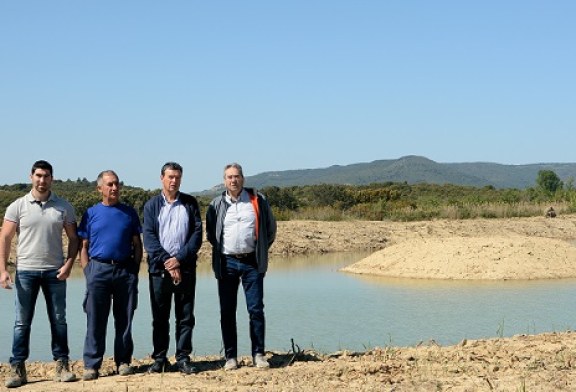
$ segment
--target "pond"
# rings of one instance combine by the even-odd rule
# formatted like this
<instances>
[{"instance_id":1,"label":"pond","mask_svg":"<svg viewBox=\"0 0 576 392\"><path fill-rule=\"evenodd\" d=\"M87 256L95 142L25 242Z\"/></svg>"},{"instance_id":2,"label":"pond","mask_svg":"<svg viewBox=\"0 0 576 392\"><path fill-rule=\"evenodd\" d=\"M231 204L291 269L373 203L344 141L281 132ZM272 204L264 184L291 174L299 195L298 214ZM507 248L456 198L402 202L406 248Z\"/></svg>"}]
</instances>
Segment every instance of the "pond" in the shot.
<instances>
[{"instance_id":1,"label":"pond","mask_svg":"<svg viewBox=\"0 0 576 392\"><path fill-rule=\"evenodd\" d=\"M450 281L399 279L371 277L342 273L339 269L366 256L366 252L318 255L273 259L265 281L265 301L267 321L266 341L268 350L287 351L291 349L291 338L302 350L311 348L323 352L332 352L344 349L363 350L375 347L412 345L433 340L442 345L455 344L465 338L472 339L537 333L572 329L576 315L573 304L576 297L576 280L508 281ZM196 304L196 325L193 338L194 355L220 354L222 350L216 282L208 264L201 264L198 269ZM71 360L81 359L85 330L85 317L81 305L86 284L79 268L75 268L74 276L70 278L68 288L68 319ZM151 351L151 320L148 295L147 276L143 271L140 281L139 307L136 313L134 325L135 357L144 359ZM51 361L49 326L45 312L43 297L40 293L32 329L30 360ZM13 292L0 289L0 311L3 316L0 320L0 347L6 348L0 362L7 362L10 355L14 317ZM247 316L242 294L240 295L238 319L239 355L250 355ZM110 315L106 356L112 356L112 318ZM171 339L170 356L174 354L174 338Z\"/></svg>"}]
</instances>

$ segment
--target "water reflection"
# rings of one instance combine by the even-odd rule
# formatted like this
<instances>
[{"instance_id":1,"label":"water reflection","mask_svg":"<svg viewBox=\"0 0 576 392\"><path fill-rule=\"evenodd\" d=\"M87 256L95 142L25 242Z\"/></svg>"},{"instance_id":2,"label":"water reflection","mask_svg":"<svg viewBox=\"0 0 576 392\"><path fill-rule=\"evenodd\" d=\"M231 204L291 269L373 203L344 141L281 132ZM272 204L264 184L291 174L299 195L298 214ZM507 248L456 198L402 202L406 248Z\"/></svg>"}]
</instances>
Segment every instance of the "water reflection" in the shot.
<instances>
[{"instance_id":1,"label":"water reflection","mask_svg":"<svg viewBox=\"0 0 576 392\"><path fill-rule=\"evenodd\" d=\"M574 324L573 312L569 311L576 293L576 280L517 281L446 281L384 278L338 272L341 267L367 256L367 252L350 254L335 254L273 259L265 283L265 298L267 321L267 349L289 351L291 338L302 348L315 348L326 353L342 349L361 350L369 347L391 345L411 345L432 339L441 344L453 344L465 338L469 339L571 329ZM194 350L196 355L218 354L221 349L217 292L216 283L208 262L198 267L196 310L197 323L194 332ZM69 336L72 359L81 359L85 329L85 316L81 307L85 286L81 270L76 267L68 286L68 308ZM139 304L134 325L135 357L146 357L151 351L151 327L147 274L143 270L139 287ZM32 329L31 360L51 360L49 345L50 333L41 295ZM5 316L0 319L0 346L7 348L0 362L8 361L14 316L12 291L0 290L0 312ZM240 295L238 317L239 355L249 355L248 321L243 300ZM106 356L112 353L112 326L109 325ZM171 354L175 345L171 340Z\"/></svg>"}]
</instances>

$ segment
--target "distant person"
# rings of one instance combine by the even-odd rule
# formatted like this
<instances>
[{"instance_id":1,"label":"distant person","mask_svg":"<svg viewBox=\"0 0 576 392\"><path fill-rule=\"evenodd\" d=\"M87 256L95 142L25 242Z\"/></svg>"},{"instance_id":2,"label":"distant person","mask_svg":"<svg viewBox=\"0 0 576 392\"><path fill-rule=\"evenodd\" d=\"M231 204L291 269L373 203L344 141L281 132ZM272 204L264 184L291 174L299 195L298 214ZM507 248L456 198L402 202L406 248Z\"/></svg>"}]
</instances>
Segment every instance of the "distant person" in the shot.
<instances>
[{"instance_id":1,"label":"distant person","mask_svg":"<svg viewBox=\"0 0 576 392\"><path fill-rule=\"evenodd\" d=\"M78 231L79 236L82 240L80 258L86 279L86 295L83 306L87 317L87 329L84 348L84 368L83 380L97 380L105 351L107 324L111 306L114 319L115 334L114 345L114 360L119 374L123 376L134 374L135 370L131 363L133 351L132 324L134 313L137 306L138 290L138 273L142 256L141 227L138 215L134 208L120 202L121 185L117 174L111 170L100 172L97 179L97 189L103 201L91 207L84 213Z\"/></svg>"},{"instance_id":2,"label":"distant person","mask_svg":"<svg viewBox=\"0 0 576 392\"><path fill-rule=\"evenodd\" d=\"M269 364L265 356L265 321L263 297L264 291L263 283L268 264L268 251L276 237L276 223L270 207L263 195L250 188L244 188L244 178L242 168L238 163L225 165L224 172L224 183L226 190L219 196L213 199L208 208L206 219L207 240L212 244L212 265L218 284L221 318L221 328L226 360L224 370L238 369L236 316L238 288L241 281L243 287L250 321L251 352L254 366L261 368L268 368Z\"/></svg>"},{"instance_id":3,"label":"distant person","mask_svg":"<svg viewBox=\"0 0 576 392\"><path fill-rule=\"evenodd\" d=\"M70 203L54 194L51 190L53 179L53 169L51 164L40 159L33 164L30 177L32 184L31 191L10 204L6 211L0 235L0 285L5 289L16 288L15 299L16 317L14 327L12 354L10 361L10 374L5 381L5 386L9 388L22 386L28 382L25 362L29 356L31 326L39 290L43 293L51 329L51 345L53 358L56 362L55 381L68 382L76 380L76 375L69 370L69 352L66 313L66 280L70 275L78 250L75 210ZM17 257L14 283L6 269L11 249L11 240L18 234ZM67 256L63 252L62 234L63 230L68 238Z\"/></svg>"},{"instance_id":4,"label":"distant person","mask_svg":"<svg viewBox=\"0 0 576 392\"><path fill-rule=\"evenodd\" d=\"M180 191L183 169L178 163L170 162L163 165L160 178L162 185L161 193L151 198L144 206L143 238L148 262L150 301L153 321L153 350L152 357L155 361L149 369L152 374L166 371L170 364L167 358L170 338L170 319L172 299L174 297L176 347L175 357L178 370L185 374L191 374L197 371L191 363L190 356L192 352L192 335L195 322L194 311L197 255L202 243L202 222L198 203L196 198Z\"/></svg>"},{"instance_id":5,"label":"distant person","mask_svg":"<svg viewBox=\"0 0 576 392\"><path fill-rule=\"evenodd\" d=\"M546 211L545 217L546 215L546 218L555 218L557 216L556 212L552 206Z\"/></svg>"}]
</instances>

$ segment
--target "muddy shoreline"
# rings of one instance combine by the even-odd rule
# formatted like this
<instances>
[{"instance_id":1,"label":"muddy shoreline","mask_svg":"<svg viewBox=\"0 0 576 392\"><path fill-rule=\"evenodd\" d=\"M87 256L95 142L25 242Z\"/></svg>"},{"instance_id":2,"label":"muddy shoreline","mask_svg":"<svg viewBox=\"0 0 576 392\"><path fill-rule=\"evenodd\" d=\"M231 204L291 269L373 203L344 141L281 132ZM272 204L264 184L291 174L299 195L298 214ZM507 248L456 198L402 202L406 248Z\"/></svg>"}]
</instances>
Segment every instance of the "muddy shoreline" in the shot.
<instances>
[{"instance_id":1,"label":"muddy shoreline","mask_svg":"<svg viewBox=\"0 0 576 392\"><path fill-rule=\"evenodd\" d=\"M267 352L273 368L265 372L250 366L250 358L242 358L240 370L224 373L222 357L195 357L194 361L200 370L198 374L187 376L174 372L151 375L145 371L152 362L150 358L134 359L139 372L133 376L123 377L114 374L111 357L106 359L100 379L89 382L58 383L51 381L54 363L28 363L29 383L18 390L45 392L68 391L265 391L315 391L329 389L339 391L512 391L518 390L551 391L571 391L576 383L576 333L568 331L553 331L549 333L480 340L465 340L454 346L440 346L433 341L425 342L413 347L380 347L364 352L319 353L295 347L295 352ZM553 219L537 218L524 218L489 220L412 222L279 222L278 239L270 251L276 256L366 250L385 252L396 246L405 246L403 253L412 248L415 252L427 243L445 245L455 238L474 240L479 238L494 239L493 251L507 250L506 242L502 246L502 239L525 238L537 238L539 243L546 244L548 240L573 243L576 231L576 216L568 215ZM545 252L548 263L561 262L570 267L576 260L565 260L566 254ZM209 262L210 249L208 244L203 244L201 262ZM75 361L71 364L78 375L82 374L82 361ZM9 369L5 362L0 364L0 377L4 379ZM513 248L517 245L509 240L509 245ZM487 257L491 257L488 244ZM417 265L409 268L420 270Z\"/></svg>"}]
</instances>

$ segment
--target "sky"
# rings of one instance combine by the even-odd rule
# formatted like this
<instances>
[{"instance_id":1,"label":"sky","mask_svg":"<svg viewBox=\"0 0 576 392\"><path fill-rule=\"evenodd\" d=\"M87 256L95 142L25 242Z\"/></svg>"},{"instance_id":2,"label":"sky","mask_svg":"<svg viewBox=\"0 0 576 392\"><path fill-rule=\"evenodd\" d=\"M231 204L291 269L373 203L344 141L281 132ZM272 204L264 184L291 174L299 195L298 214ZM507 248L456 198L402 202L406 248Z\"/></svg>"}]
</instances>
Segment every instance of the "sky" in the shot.
<instances>
[{"instance_id":1,"label":"sky","mask_svg":"<svg viewBox=\"0 0 576 392\"><path fill-rule=\"evenodd\" d=\"M149 189L160 188L160 168L166 161L176 161L184 167L182 191L203 191L222 182L224 164L238 161L248 176L270 171L318 168L418 155L440 162L488 162L515 164L576 161L576 2L572 0L398 1L376 0L243 0L165 0L80 1L68 0L0 0L0 141L2 149L0 184L27 183L33 161L44 158L53 164L55 179L95 178L101 170L114 169L124 183Z\"/></svg>"}]
</instances>

